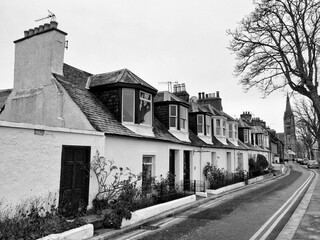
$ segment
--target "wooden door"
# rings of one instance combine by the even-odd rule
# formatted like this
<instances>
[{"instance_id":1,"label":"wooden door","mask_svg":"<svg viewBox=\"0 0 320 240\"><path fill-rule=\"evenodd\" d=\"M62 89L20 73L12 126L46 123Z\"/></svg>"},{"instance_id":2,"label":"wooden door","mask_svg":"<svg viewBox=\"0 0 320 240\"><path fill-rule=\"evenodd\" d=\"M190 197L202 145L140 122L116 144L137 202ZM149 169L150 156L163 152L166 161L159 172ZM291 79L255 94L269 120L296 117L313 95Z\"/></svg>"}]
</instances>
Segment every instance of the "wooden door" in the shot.
<instances>
[{"instance_id":1,"label":"wooden door","mask_svg":"<svg viewBox=\"0 0 320 240\"><path fill-rule=\"evenodd\" d=\"M62 152L61 171L60 190L59 205L60 209L64 211L68 215L74 215L77 211L86 209L88 204L89 186L90 160L90 154L91 148L83 146L62 146Z\"/></svg>"}]
</instances>

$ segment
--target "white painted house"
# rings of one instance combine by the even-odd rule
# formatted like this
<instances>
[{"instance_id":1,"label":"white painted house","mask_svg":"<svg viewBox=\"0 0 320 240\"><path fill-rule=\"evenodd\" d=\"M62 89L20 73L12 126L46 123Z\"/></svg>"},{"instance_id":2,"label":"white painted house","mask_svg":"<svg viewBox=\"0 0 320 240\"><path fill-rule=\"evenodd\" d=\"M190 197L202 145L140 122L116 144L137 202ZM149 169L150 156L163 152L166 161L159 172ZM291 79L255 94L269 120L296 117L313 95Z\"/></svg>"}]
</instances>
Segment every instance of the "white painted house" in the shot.
<instances>
[{"instance_id":1,"label":"white painted house","mask_svg":"<svg viewBox=\"0 0 320 240\"><path fill-rule=\"evenodd\" d=\"M176 182L185 182L189 180L203 181L203 168L208 162L232 172L238 169L248 170L248 156L258 149L247 145L238 139L238 121L223 112L220 97L211 95L190 101L184 88L176 89L174 93L159 91L127 69L101 74L92 74L76 68L64 63L65 33L57 28L56 21L25 32L25 36L15 42L14 86L12 90L0 91L0 181L0 197L14 203L26 198L36 196L44 196L50 192L58 193L61 199L75 203L79 201L89 206L97 193L97 183L93 172L86 171L97 151L107 159L113 160L117 166L128 167L135 174L142 173L142 182L152 177L164 176L169 172L174 173ZM220 100L220 105L214 106Z\"/></svg>"}]
</instances>

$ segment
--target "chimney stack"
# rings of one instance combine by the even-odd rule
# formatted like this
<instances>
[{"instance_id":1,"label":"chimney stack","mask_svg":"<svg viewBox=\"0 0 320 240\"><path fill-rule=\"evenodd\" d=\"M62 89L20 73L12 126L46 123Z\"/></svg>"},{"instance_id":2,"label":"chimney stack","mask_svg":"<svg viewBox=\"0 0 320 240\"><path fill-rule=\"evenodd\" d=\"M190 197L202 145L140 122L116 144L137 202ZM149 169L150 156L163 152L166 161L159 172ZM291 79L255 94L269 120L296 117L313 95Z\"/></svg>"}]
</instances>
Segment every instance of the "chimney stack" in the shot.
<instances>
[{"instance_id":1,"label":"chimney stack","mask_svg":"<svg viewBox=\"0 0 320 240\"><path fill-rule=\"evenodd\" d=\"M211 105L218 110L221 111L223 110L222 105L222 101L219 95L219 91L217 91L216 94L214 93L205 94L204 92L201 93L200 91L199 96L198 102L200 105L204 105L209 104Z\"/></svg>"},{"instance_id":2,"label":"chimney stack","mask_svg":"<svg viewBox=\"0 0 320 240\"><path fill-rule=\"evenodd\" d=\"M174 95L175 95L183 100L183 101L188 102L189 102L189 94L187 93L185 83L181 83L183 84L177 84L173 87L175 88L176 85L176 89L175 91L174 89Z\"/></svg>"},{"instance_id":3,"label":"chimney stack","mask_svg":"<svg viewBox=\"0 0 320 240\"><path fill-rule=\"evenodd\" d=\"M51 84L52 72L63 76L63 67L65 43L65 36L68 34L58 29L57 30L58 23L52 20L49 25L48 22L42 26L36 27L27 31L24 31L24 37L15 41L15 52L14 75L14 90L18 91L21 90L39 88L48 84Z\"/></svg>"}]
</instances>

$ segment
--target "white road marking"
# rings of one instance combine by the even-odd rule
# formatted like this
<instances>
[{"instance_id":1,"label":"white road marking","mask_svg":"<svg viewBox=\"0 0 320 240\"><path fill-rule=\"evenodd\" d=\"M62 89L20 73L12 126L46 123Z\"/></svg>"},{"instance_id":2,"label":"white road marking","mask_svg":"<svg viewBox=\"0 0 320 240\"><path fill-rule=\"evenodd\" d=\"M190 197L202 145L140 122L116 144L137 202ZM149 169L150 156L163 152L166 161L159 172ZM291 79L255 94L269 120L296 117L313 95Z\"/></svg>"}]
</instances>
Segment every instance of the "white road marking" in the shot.
<instances>
[{"instance_id":1,"label":"white road marking","mask_svg":"<svg viewBox=\"0 0 320 240\"><path fill-rule=\"evenodd\" d=\"M274 215L272 215L266 223L249 239L252 240L258 239L257 237L262 234L263 231L265 231L272 221L282 212L282 213L274 222L261 238L259 238L260 240L265 239L267 238L270 233L275 227L278 223L289 210L303 191L308 185L308 184L312 179L314 175L313 171L308 178L295 192L285 203Z\"/></svg>"}]
</instances>

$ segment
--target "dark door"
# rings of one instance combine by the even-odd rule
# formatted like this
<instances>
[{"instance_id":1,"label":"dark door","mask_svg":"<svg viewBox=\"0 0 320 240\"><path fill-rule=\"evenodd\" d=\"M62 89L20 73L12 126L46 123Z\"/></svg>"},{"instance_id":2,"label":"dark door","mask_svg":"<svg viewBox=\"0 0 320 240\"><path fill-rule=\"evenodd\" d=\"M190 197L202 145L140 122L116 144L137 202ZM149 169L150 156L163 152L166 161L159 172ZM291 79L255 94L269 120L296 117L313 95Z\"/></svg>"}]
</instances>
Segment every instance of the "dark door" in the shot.
<instances>
[{"instance_id":1,"label":"dark door","mask_svg":"<svg viewBox=\"0 0 320 240\"><path fill-rule=\"evenodd\" d=\"M174 187L175 183L175 150L170 149L169 152L169 181L170 181L169 183L171 187Z\"/></svg>"},{"instance_id":2,"label":"dark door","mask_svg":"<svg viewBox=\"0 0 320 240\"><path fill-rule=\"evenodd\" d=\"M88 204L89 184L90 162L90 152L91 148L83 146L62 146L61 176L60 189L59 205L60 209L68 215L74 215L78 211L84 210Z\"/></svg>"},{"instance_id":3,"label":"dark door","mask_svg":"<svg viewBox=\"0 0 320 240\"><path fill-rule=\"evenodd\" d=\"M184 170L183 175L184 173L184 190L190 190L190 152L188 151L184 151Z\"/></svg>"}]
</instances>

